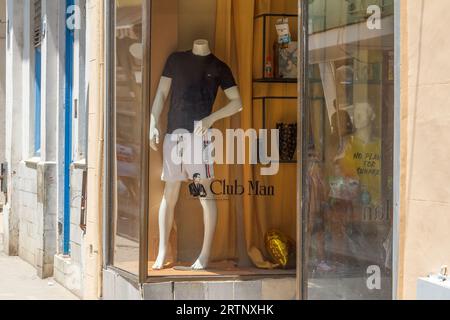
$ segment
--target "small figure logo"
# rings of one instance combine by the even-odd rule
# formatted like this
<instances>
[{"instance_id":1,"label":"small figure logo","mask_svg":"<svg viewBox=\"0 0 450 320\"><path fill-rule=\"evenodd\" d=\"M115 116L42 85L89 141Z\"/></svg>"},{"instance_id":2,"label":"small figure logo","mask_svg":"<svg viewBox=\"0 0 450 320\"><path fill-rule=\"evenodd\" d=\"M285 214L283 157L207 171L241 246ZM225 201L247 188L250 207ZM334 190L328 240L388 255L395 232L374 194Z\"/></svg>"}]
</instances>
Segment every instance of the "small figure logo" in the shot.
<instances>
[{"instance_id":1,"label":"small figure logo","mask_svg":"<svg viewBox=\"0 0 450 320\"><path fill-rule=\"evenodd\" d=\"M192 182L189 186L189 189L191 196L196 198L200 197L201 198L205 198L207 197L207 193L205 188L201 183L201 176L199 173L195 173L193 177L193 184Z\"/></svg>"}]
</instances>

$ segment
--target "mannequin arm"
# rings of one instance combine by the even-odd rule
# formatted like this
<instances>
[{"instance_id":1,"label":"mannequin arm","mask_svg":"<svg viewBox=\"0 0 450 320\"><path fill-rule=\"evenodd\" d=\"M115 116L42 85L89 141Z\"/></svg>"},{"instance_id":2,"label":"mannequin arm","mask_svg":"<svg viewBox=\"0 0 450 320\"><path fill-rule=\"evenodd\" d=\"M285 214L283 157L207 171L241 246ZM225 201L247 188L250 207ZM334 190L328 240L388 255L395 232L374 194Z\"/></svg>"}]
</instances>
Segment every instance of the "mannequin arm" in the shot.
<instances>
[{"instance_id":1,"label":"mannequin arm","mask_svg":"<svg viewBox=\"0 0 450 320\"><path fill-rule=\"evenodd\" d=\"M205 135L210 128L218 121L232 116L242 111L243 107L242 101L241 99L239 90L237 86L235 86L224 91L226 95L230 102L224 107L198 123L195 129L195 134L200 135Z\"/></svg>"},{"instance_id":2,"label":"mannequin arm","mask_svg":"<svg viewBox=\"0 0 450 320\"><path fill-rule=\"evenodd\" d=\"M158 150L158 145L160 142L160 133L158 128L159 120L170 91L172 83L172 79L165 77L161 77L159 85L153 105L151 114L150 129L150 145L153 150L156 151Z\"/></svg>"}]
</instances>

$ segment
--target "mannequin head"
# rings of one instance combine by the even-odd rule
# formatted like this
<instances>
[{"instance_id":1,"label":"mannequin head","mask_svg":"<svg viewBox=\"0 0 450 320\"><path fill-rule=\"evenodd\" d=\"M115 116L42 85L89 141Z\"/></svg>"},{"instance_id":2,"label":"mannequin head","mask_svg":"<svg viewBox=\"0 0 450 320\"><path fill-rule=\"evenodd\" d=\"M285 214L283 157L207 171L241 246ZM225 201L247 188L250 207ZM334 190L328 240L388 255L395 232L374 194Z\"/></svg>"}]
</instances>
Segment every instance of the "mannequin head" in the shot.
<instances>
[{"instance_id":1,"label":"mannequin head","mask_svg":"<svg viewBox=\"0 0 450 320\"><path fill-rule=\"evenodd\" d=\"M335 134L339 136L339 137L343 137L348 136L353 134L355 129L350 116L348 112L343 110L341 110L333 114L332 119L332 124L333 134Z\"/></svg>"},{"instance_id":2,"label":"mannequin head","mask_svg":"<svg viewBox=\"0 0 450 320\"><path fill-rule=\"evenodd\" d=\"M204 39L194 40L193 51L193 52L195 55L202 56L207 56L212 53L211 52L208 41Z\"/></svg>"},{"instance_id":3,"label":"mannequin head","mask_svg":"<svg viewBox=\"0 0 450 320\"><path fill-rule=\"evenodd\" d=\"M358 103L355 105L354 112L354 125L356 129L356 130L360 130L368 128L372 128L374 120L377 118L372 106L369 103L365 102L363 103Z\"/></svg>"}]
</instances>

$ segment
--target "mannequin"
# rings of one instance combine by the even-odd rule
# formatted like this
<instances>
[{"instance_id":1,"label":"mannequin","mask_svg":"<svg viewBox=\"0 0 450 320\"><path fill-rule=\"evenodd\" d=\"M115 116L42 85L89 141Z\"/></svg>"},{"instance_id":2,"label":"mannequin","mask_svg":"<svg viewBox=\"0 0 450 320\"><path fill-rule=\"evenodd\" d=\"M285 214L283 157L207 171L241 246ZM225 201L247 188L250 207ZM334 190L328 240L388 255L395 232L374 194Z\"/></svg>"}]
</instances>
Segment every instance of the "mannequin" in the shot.
<instances>
[{"instance_id":1,"label":"mannequin","mask_svg":"<svg viewBox=\"0 0 450 320\"><path fill-rule=\"evenodd\" d=\"M389 245L391 228L384 219L384 215L389 216L389 209L383 205L386 199L383 196L382 169L382 142L377 132L377 115L375 111L374 105L368 102L355 103L354 116L355 132L352 144L352 153L349 155L353 160L360 183L360 189L357 201L357 209L353 218L355 233L363 234L367 237L366 244L360 247L360 252L373 252L372 260L382 267L390 257Z\"/></svg>"},{"instance_id":2,"label":"mannequin","mask_svg":"<svg viewBox=\"0 0 450 320\"><path fill-rule=\"evenodd\" d=\"M164 193L159 212L159 220L160 236L159 251L157 259L153 266L154 271L163 269L165 265L170 233L173 227L175 206L178 200L182 183L187 180L178 179L180 181L166 181ZM202 270L207 268L209 263L211 250L217 222L217 207L215 199L208 197L200 197L199 200L203 209L204 223L204 240L202 250L196 262L192 265L191 269L196 270ZM242 103L238 87L234 85L223 90L229 102L226 106L214 113L211 113L195 124L193 128L193 134L200 136L205 136L215 123L222 119L230 117L242 111ZM162 75L153 106L151 115L150 132L150 145L153 150L157 152L160 141L160 132L158 128L159 120L166 101L174 83L174 79ZM208 40L195 40L192 51L188 54L193 54L192 59L213 58L209 45ZM210 190L212 179L203 177L204 178L200 181L206 190ZM198 178L197 173L193 177ZM193 96L197 93L193 91Z\"/></svg>"},{"instance_id":3,"label":"mannequin","mask_svg":"<svg viewBox=\"0 0 450 320\"><path fill-rule=\"evenodd\" d=\"M332 178L330 197L330 207L331 213L330 217L333 243L347 254L340 258L338 254L334 254L334 260L346 264L350 261L344 256L352 256L350 243L354 240L348 237L348 230L351 230L350 235L353 231L353 225L360 222L360 217L361 211L354 207L358 203L364 203L368 204L374 199L379 199L379 190L377 193L377 186L379 186L379 178L370 174L366 174L363 172L376 172L376 169L379 165L379 161L374 161L379 150L377 141L373 136L373 125L376 118L376 115L372 107L369 103L356 103L354 107L354 112L353 117L354 131L353 136L349 136L352 132L347 132L345 141L334 161L334 174Z\"/></svg>"}]
</instances>

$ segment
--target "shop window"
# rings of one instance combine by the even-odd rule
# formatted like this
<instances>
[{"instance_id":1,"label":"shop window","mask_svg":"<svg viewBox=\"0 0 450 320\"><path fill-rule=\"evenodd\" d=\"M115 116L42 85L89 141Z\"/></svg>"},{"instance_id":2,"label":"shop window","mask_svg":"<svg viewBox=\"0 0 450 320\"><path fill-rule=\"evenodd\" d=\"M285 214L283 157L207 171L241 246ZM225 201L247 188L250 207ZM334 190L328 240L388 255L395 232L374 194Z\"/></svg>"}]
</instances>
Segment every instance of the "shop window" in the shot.
<instances>
[{"instance_id":1,"label":"shop window","mask_svg":"<svg viewBox=\"0 0 450 320\"><path fill-rule=\"evenodd\" d=\"M296 275L296 261L302 260L304 296L310 299L342 298L371 299L392 297L392 226L394 71L393 1L307 1L303 24L308 30L309 50L300 56L298 25L298 0L231 1L191 0L117 0L114 6L114 64L111 169L113 221L112 264L143 279L150 277L196 277ZM303 238L300 243L296 237L300 217L297 200L302 195ZM299 87L299 66L304 60L308 65L304 73L307 81ZM303 172L303 189L297 186L298 172ZM304 99L298 99L298 87L307 89Z\"/></svg>"},{"instance_id":2,"label":"shop window","mask_svg":"<svg viewBox=\"0 0 450 320\"><path fill-rule=\"evenodd\" d=\"M394 34L393 1L338 1L316 0L307 4L309 49L307 60L306 78L308 86L305 102L304 177L304 242L305 296L310 299L392 299L393 197Z\"/></svg>"},{"instance_id":3,"label":"shop window","mask_svg":"<svg viewBox=\"0 0 450 320\"><path fill-rule=\"evenodd\" d=\"M194 0L151 0L151 73L149 86L151 105L150 138L154 150L150 152L148 232L148 273L149 277L172 276L194 277L296 275L297 175L299 170L297 70L298 64L298 0L254 1L229 1ZM195 133L197 125L206 130L200 135ZM239 161L238 153L244 148L244 161ZM217 161L212 165L207 159L211 155ZM207 152L212 144L215 152Z\"/></svg>"}]
</instances>

